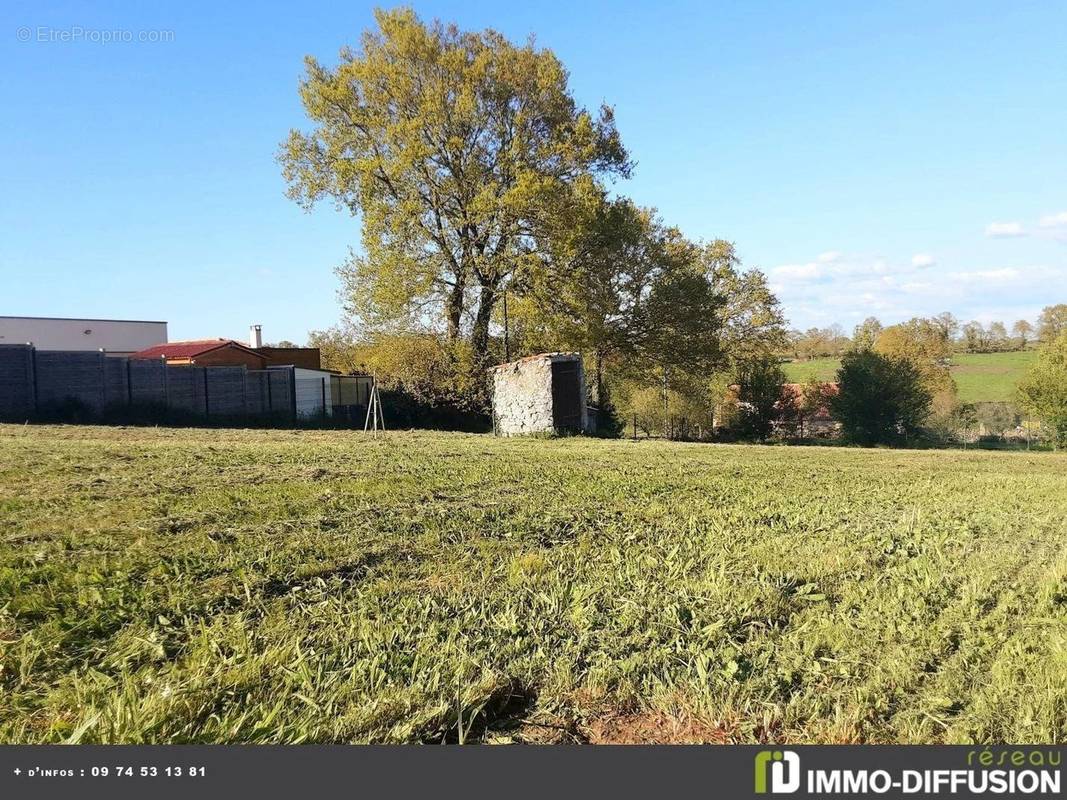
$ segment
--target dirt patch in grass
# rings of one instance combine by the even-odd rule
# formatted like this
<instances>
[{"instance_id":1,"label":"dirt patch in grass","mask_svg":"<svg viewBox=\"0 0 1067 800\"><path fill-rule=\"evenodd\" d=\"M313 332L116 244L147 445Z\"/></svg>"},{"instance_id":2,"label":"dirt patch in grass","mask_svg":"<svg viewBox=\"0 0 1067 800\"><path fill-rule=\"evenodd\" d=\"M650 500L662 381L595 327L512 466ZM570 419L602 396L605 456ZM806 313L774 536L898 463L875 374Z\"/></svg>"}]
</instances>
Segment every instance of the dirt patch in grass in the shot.
<instances>
[{"instance_id":1,"label":"dirt patch in grass","mask_svg":"<svg viewBox=\"0 0 1067 800\"><path fill-rule=\"evenodd\" d=\"M664 744L724 744L732 740L730 732L723 723L712 724L687 716L678 717L655 711L629 714L613 714L596 719L583 730L590 744L628 744L641 745Z\"/></svg>"}]
</instances>

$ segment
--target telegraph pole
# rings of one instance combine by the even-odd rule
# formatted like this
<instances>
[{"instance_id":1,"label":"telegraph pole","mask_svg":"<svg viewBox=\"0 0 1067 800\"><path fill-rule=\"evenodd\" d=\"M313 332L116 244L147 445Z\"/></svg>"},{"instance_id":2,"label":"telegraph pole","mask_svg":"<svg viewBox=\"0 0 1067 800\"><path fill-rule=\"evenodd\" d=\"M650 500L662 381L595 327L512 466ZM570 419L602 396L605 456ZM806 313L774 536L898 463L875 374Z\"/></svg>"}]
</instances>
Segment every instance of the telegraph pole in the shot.
<instances>
[{"instance_id":1,"label":"telegraph pole","mask_svg":"<svg viewBox=\"0 0 1067 800\"><path fill-rule=\"evenodd\" d=\"M503 293L504 334L505 360L506 362L510 361L509 328L509 322L507 298L507 290L504 288Z\"/></svg>"}]
</instances>

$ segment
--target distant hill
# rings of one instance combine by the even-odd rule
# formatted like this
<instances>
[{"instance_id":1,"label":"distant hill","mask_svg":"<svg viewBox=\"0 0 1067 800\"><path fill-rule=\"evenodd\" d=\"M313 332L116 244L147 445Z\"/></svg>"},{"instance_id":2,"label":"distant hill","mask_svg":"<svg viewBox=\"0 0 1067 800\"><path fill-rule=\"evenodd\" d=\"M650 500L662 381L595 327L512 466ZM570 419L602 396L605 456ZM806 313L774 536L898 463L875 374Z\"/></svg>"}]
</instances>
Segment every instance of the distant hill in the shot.
<instances>
[{"instance_id":1,"label":"distant hill","mask_svg":"<svg viewBox=\"0 0 1067 800\"><path fill-rule=\"evenodd\" d=\"M965 402L983 402L1012 401L1016 385L1037 355L1036 351L1029 351L979 354L954 354L951 371L958 388L960 401ZM821 381L832 381L841 362L837 359L823 358L804 362L798 361L784 364L783 368L790 381L802 383L814 378Z\"/></svg>"}]
</instances>

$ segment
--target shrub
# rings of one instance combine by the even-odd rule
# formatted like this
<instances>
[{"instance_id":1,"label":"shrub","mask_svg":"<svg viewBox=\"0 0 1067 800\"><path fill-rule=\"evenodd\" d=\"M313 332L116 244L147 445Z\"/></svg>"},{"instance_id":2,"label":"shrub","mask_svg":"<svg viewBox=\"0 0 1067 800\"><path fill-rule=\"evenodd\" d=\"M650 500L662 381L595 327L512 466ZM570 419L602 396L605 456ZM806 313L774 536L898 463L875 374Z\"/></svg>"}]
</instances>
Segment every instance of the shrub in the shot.
<instances>
[{"instance_id":1,"label":"shrub","mask_svg":"<svg viewBox=\"0 0 1067 800\"><path fill-rule=\"evenodd\" d=\"M485 412L488 408L487 376L477 369L469 345L462 341L450 342L444 337L431 334L409 333L373 333L364 338L356 338L351 333L336 329L311 333L310 344L321 349L324 366L344 372L359 372L376 375L382 389L403 394L420 406L443 406L472 411Z\"/></svg>"},{"instance_id":2,"label":"shrub","mask_svg":"<svg viewBox=\"0 0 1067 800\"><path fill-rule=\"evenodd\" d=\"M732 434L742 440L764 441L773 433L776 419L794 420L797 416L793 395L782 391L786 378L777 360L772 358L760 358L745 364L738 370L736 388L736 408L727 426Z\"/></svg>"},{"instance_id":3,"label":"shrub","mask_svg":"<svg viewBox=\"0 0 1067 800\"><path fill-rule=\"evenodd\" d=\"M917 435L930 414L932 395L926 387L920 371L910 360L888 356L872 351L846 353L837 374L839 393L830 399L829 408L834 418L841 423L844 437L847 441L863 445L889 444Z\"/></svg>"},{"instance_id":4,"label":"shrub","mask_svg":"<svg viewBox=\"0 0 1067 800\"><path fill-rule=\"evenodd\" d=\"M1058 450L1067 446L1067 330L1057 337L1058 338L1042 347L1038 358L1018 387L1021 404L1048 426L1054 447Z\"/></svg>"}]
</instances>

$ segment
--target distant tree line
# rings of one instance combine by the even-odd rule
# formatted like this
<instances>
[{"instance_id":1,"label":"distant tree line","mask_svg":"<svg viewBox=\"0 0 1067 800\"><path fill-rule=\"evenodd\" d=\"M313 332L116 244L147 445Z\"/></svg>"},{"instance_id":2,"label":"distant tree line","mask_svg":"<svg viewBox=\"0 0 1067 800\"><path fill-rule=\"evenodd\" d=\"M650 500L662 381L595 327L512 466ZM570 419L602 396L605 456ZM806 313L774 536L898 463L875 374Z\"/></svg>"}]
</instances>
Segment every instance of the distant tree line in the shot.
<instances>
[{"instance_id":1,"label":"distant tree line","mask_svg":"<svg viewBox=\"0 0 1067 800\"><path fill-rule=\"evenodd\" d=\"M1054 341L1063 330L1067 330L1067 304L1046 306L1035 323L1024 319L1016 320L1009 329L1004 322L995 321L985 325L977 321L962 323L950 312L944 312L928 320L939 329L942 337L955 352L981 353L1022 351L1039 344ZM875 317L869 317L854 328L850 338L838 323L825 328L811 328L805 331L793 330L789 331L783 356L798 360L829 357L838 358L853 349L873 346L885 326Z\"/></svg>"}]
</instances>

